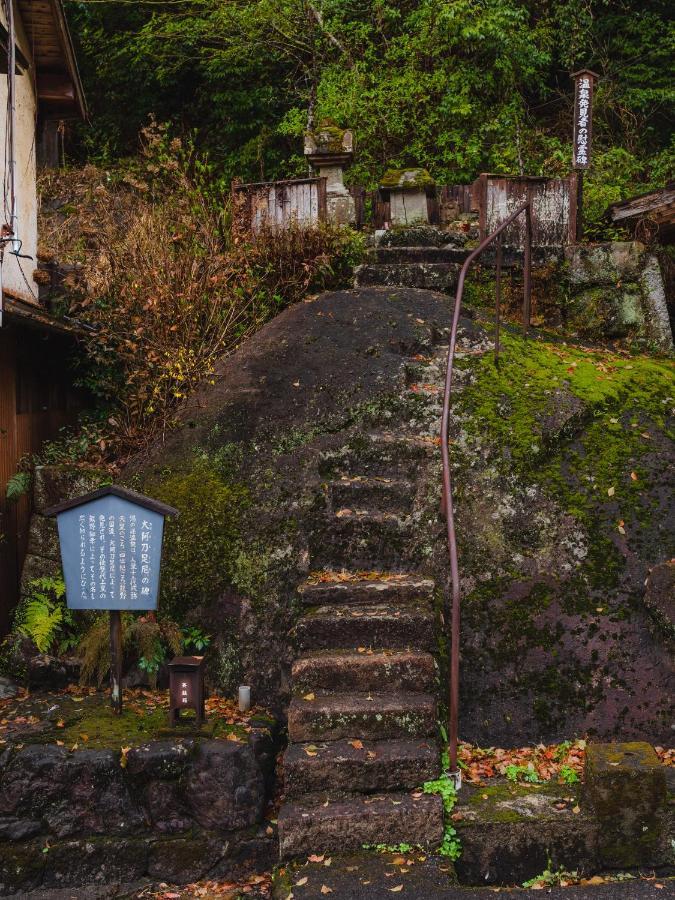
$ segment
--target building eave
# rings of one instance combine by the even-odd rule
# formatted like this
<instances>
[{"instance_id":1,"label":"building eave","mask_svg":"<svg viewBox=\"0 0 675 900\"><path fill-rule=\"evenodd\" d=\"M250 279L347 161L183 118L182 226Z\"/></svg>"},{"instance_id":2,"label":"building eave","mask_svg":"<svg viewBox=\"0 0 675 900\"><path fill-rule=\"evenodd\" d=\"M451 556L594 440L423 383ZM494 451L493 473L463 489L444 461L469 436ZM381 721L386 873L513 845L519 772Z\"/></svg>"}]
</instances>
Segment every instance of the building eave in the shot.
<instances>
[{"instance_id":1,"label":"building eave","mask_svg":"<svg viewBox=\"0 0 675 900\"><path fill-rule=\"evenodd\" d=\"M16 0L27 38L31 44L40 111L45 116L55 118L87 118L86 100L62 0L43 0L38 7L33 0ZM60 102L48 94L40 95L40 79L56 79L60 76L67 77L70 83L69 89Z\"/></svg>"}]
</instances>

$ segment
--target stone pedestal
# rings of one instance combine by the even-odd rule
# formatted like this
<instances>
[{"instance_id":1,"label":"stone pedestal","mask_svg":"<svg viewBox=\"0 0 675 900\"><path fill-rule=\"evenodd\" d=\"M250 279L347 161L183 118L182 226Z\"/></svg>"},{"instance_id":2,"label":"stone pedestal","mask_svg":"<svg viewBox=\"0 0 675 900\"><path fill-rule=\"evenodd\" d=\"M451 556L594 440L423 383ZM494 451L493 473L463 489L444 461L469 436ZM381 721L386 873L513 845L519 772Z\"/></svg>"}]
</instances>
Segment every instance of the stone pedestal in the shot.
<instances>
[{"instance_id":1,"label":"stone pedestal","mask_svg":"<svg viewBox=\"0 0 675 900\"><path fill-rule=\"evenodd\" d=\"M343 175L345 167L353 160L353 137L351 131L341 129L332 123L324 121L317 130L305 134L304 154L319 176L326 178L326 218L329 223L341 225L353 225L356 221L356 215L354 199L344 184Z\"/></svg>"}]
</instances>

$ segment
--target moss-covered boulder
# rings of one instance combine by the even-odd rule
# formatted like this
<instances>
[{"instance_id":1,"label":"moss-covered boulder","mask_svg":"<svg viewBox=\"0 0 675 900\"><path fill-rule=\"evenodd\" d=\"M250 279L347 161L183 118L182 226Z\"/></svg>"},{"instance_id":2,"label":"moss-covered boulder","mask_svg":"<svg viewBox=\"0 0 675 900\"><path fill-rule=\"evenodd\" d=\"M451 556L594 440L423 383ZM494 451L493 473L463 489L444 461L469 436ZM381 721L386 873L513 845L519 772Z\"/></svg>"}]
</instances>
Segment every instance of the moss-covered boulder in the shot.
<instances>
[{"instance_id":1,"label":"moss-covered boulder","mask_svg":"<svg viewBox=\"0 0 675 900\"><path fill-rule=\"evenodd\" d=\"M553 336L523 338L518 330L503 331L500 367L494 365L490 324L464 318L451 427L463 603L461 732L464 737L492 744L568 737L574 733L665 741L670 738L668 649L652 626L642 600L648 569L673 557L669 420L672 415L673 367L667 360L562 343ZM344 551L329 509L330 482L347 473L377 472L377 453L367 435L389 433L387 469L396 471L397 435L423 437L437 447L450 304L447 297L427 291L401 288L372 288L332 293L285 311L218 368L213 378L183 410L180 427L147 457L132 463L124 475L128 483L177 505L185 515L167 527L165 600L184 621L203 623L218 637L210 665L217 684L231 691L243 677L258 699L285 710L292 650L289 635L300 609L296 588L318 564L331 565L331 547ZM399 568L413 568L441 585L437 604L447 603L448 566L444 524L439 515L440 463L438 452L420 471L410 487L411 513L401 533ZM445 654L448 634L440 630L436 639Z\"/></svg>"},{"instance_id":2,"label":"moss-covered boulder","mask_svg":"<svg viewBox=\"0 0 675 900\"><path fill-rule=\"evenodd\" d=\"M564 313L567 325L581 336L590 339L627 338L668 351L673 349L673 338L670 325L663 280L657 257L638 241L572 245L566 249L565 279L567 283L569 294L564 305Z\"/></svg>"}]
</instances>

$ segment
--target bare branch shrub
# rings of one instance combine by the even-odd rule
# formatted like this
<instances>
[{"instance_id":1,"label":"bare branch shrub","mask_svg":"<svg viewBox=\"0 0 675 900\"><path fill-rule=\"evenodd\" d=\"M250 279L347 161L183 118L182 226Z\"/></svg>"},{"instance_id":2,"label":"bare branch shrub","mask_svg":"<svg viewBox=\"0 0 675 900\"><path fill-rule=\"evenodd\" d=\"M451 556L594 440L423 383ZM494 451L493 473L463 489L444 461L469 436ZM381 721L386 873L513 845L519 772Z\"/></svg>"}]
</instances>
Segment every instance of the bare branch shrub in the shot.
<instances>
[{"instance_id":1,"label":"bare branch shrub","mask_svg":"<svg viewBox=\"0 0 675 900\"><path fill-rule=\"evenodd\" d=\"M79 174L74 203L59 205L49 198L63 189L63 184L43 180L43 241L49 244L42 252L77 265L70 283L74 298L68 314L86 325L85 348L91 363L88 385L110 406L107 424L97 436L98 453L119 462L156 438L159 432L171 426L177 406L204 380L211 376L216 361L236 347L283 307L302 298L307 292L340 282L349 271L358 240L351 231L327 227L259 232L255 240L232 239L228 223L227 200L214 181L208 165L176 139L170 140L165 129L153 123L144 133L142 162L122 173L110 174L88 167Z\"/></svg>"}]
</instances>

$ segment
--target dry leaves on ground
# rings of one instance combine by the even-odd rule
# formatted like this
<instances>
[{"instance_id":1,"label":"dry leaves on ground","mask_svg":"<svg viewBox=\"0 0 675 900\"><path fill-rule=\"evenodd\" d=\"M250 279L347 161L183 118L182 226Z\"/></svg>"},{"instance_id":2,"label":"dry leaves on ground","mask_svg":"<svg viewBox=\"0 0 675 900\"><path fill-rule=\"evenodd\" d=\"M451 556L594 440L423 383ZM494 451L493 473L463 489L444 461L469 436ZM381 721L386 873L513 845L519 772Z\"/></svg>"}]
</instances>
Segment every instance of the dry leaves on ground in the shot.
<instances>
[{"instance_id":1,"label":"dry leaves on ground","mask_svg":"<svg viewBox=\"0 0 675 900\"><path fill-rule=\"evenodd\" d=\"M465 765L464 778L471 783L479 784L485 779L505 775L509 766L527 767L540 781L548 781L557 779L563 766L567 767L575 772L581 780L583 772L586 742L581 740L571 743L546 745L542 744L532 747L522 747L513 749L491 748L482 748L466 743L461 743L458 752L459 760Z\"/></svg>"}]
</instances>

